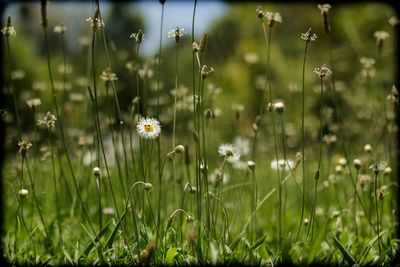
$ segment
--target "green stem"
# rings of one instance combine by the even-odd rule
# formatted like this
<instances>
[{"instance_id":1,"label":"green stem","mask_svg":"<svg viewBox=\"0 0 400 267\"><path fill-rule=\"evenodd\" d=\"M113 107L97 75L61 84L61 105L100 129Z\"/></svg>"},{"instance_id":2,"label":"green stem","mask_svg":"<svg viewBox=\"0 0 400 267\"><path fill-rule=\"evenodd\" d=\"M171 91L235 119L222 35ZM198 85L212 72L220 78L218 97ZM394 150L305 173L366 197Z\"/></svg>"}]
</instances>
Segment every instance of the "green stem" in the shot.
<instances>
[{"instance_id":1,"label":"green stem","mask_svg":"<svg viewBox=\"0 0 400 267\"><path fill-rule=\"evenodd\" d=\"M9 36L6 36L7 49L9 64L9 75L10 85L12 92L14 106L16 119L17 121L17 127L19 136L19 140L23 139L22 138L22 135L20 119L18 110L17 105L16 94L11 73L12 73L11 53L9 38Z\"/></svg>"},{"instance_id":2,"label":"green stem","mask_svg":"<svg viewBox=\"0 0 400 267\"><path fill-rule=\"evenodd\" d=\"M302 124L301 128L302 136L302 171L303 176L302 179L303 187L302 194L303 192L302 199L302 203L301 216L296 236L296 240L297 242L298 238L302 224L303 224L304 212L305 207L306 185L305 176L306 178L305 169L305 127L304 123L305 113L305 66L307 51L308 46L308 42L306 42L304 54L303 64L302 79Z\"/></svg>"},{"instance_id":3,"label":"green stem","mask_svg":"<svg viewBox=\"0 0 400 267\"><path fill-rule=\"evenodd\" d=\"M65 138L62 120L62 117L60 117L60 114L57 101L57 97L55 91L53 78L51 70L50 53L49 44L48 40L47 29L44 29L44 41L47 54L47 64L50 82L51 84L53 100L56 111L57 120L63 146L73 181L78 196L81 203L83 213L93 233L96 234L96 232L90 219L81 194L78 185L75 175L71 160L69 154L66 143Z\"/></svg>"},{"instance_id":4,"label":"green stem","mask_svg":"<svg viewBox=\"0 0 400 267\"><path fill-rule=\"evenodd\" d=\"M51 154L52 167L53 175L54 189L56 201L56 208L57 224L60 236L60 240L62 244L63 243L62 228L61 230L60 219L60 209L58 193L57 186L56 172L55 167L54 152L53 145L51 139L51 130L49 127L48 131L49 135L49 143Z\"/></svg>"},{"instance_id":5,"label":"green stem","mask_svg":"<svg viewBox=\"0 0 400 267\"><path fill-rule=\"evenodd\" d=\"M118 218L121 218L120 217L113 187L110 176L109 169L106 156L101 132L100 127L100 122L98 109L97 96L96 78L95 61L95 31L93 31L92 40L92 69L93 81L94 97L95 119L95 120L97 124L97 133L99 146L98 147L98 155L101 147L104 162L106 169L108 181L110 185L110 189L112 196L116 212ZM98 157L98 164L100 159Z\"/></svg>"}]
</instances>

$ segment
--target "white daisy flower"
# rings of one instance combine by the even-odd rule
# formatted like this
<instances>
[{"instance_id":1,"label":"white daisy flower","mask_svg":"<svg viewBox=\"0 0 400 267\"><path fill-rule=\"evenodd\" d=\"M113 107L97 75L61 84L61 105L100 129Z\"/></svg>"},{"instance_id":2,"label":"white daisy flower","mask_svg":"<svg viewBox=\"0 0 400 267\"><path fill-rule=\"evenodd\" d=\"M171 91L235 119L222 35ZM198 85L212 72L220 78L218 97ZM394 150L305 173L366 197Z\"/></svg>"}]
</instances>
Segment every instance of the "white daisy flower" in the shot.
<instances>
[{"instance_id":1,"label":"white daisy flower","mask_svg":"<svg viewBox=\"0 0 400 267\"><path fill-rule=\"evenodd\" d=\"M282 170L282 169L286 170L293 169L295 165L293 161L291 160L286 160L286 165L284 159L280 159L277 161L278 160L273 160L271 163L271 169L275 170L279 169L278 168Z\"/></svg>"},{"instance_id":2,"label":"white daisy flower","mask_svg":"<svg viewBox=\"0 0 400 267\"><path fill-rule=\"evenodd\" d=\"M238 149L236 148L231 144L223 144L219 146L218 151L219 155L223 157L225 157L228 162L233 163L239 160L240 156Z\"/></svg>"},{"instance_id":3,"label":"white daisy flower","mask_svg":"<svg viewBox=\"0 0 400 267\"><path fill-rule=\"evenodd\" d=\"M141 118L138 123L137 126L137 131L140 136L141 137L147 139L157 139L161 131L161 127L160 123L157 119L153 118Z\"/></svg>"}]
</instances>

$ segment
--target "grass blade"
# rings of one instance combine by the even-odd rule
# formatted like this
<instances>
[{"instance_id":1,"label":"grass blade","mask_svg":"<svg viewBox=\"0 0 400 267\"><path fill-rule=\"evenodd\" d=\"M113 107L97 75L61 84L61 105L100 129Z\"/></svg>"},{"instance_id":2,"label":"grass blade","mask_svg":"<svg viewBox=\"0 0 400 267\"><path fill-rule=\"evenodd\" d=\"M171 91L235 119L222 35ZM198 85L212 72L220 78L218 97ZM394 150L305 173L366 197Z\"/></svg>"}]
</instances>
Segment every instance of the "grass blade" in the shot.
<instances>
[{"instance_id":1,"label":"grass blade","mask_svg":"<svg viewBox=\"0 0 400 267\"><path fill-rule=\"evenodd\" d=\"M337 247L340 251L343 257L346 261L348 263L352 265L357 263L351 254L344 246L340 241L333 233L329 231L329 235L330 234L332 239Z\"/></svg>"}]
</instances>

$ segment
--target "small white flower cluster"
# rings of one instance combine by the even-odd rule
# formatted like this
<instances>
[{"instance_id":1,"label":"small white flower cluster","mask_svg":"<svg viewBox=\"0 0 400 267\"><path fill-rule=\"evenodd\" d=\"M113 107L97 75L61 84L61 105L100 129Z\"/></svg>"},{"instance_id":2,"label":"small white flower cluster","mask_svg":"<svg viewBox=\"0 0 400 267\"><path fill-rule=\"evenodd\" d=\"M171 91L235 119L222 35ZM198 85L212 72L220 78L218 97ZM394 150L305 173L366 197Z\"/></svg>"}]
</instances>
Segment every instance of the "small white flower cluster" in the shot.
<instances>
[{"instance_id":1,"label":"small white flower cluster","mask_svg":"<svg viewBox=\"0 0 400 267\"><path fill-rule=\"evenodd\" d=\"M5 26L1 31L6 37L11 36L16 36L16 32L14 27L12 26Z\"/></svg>"},{"instance_id":2,"label":"small white flower cluster","mask_svg":"<svg viewBox=\"0 0 400 267\"><path fill-rule=\"evenodd\" d=\"M110 68L105 69L107 70L102 71L102 74L100 75L100 79L105 83L107 84L108 83L111 81L119 80L118 79L118 78L116 74L112 72Z\"/></svg>"},{"instance_id":3,"label":"small white flower cluster","mask_svg":"<svg viewBox=\"0 0 400 267\"><path fill-rule=\"evenodd\" d=\"M320 8L321 14L328 13L329 13L330 8L331 10L331 5L329 4L319 4L318 6L319 10Z\"/></svg>"},{"instance_id":4,"label":"small white flower cluster","mask_svg":"<svg viewBox=\"0 0 400 267\"><path fill-rule=\"evenodd\" d=\"M294 162L291 160L286 160L286 163L284 159L280 159L278 160L273 160L271 163L271 169L275 170L279 170L278 169L286 171L287 170L293 169L295 166Z\"/></svg>"},{"instance_id":5,"label":"small white flower cluster","mask_svg":"<svg viewBox=\"0 0 400 267\"><path fill-rule=\"evenodd\" d=\"M30 99L26 101L26 105L30 108L33 109L31 108L35 108L41 105L42 104L41 99L37 98L32 98L34 99Z\"/></svg>"},{"instance_id":6,"label":"small white flower cluster","mask_svg":"<svg viewBox=\"0 0 400 267\"><path fill-rule=\"evenodd\" d=\"M140 28L139 31L136 33L132 33L130 36L131 39L132 37L135 41L135 42L139 44L142 43L143 40L145 40L144 36L145 38L145 36Z\"/></svg>"},{"instance_id":7,"label":"small white flower cluster","mask_svg":"<svg viewBox=\"0 0 400 267\"><path fill-rule=\"evenodd\" d=\"M307 42L307 43L311 41L315 41L317 38L317 36L314 32L313 34L310 27L309 30L305 33L301 34L301 38Z\"/></svg>"},{"instance_id":8,"label":"small white flower cluster","mask_svg":"<svg viewBox=\"0 0 400 267\"><path fill-rule=\"evenodd\" d=\"M97 30L97 29L105 26L104 21L97 17L92 19L90 16L89 18L85 20L89 22L90 22L90 26L94 32L95 31Z\"/></svg>"},{"instance_id":9,"label":"small white flower cluster","mask_svg":"<svg viewBox=\"0 0 400 267\"><path fill-rule=\"evenodd\" d=\"M41 121L40 118L37 122L37 125L46 125L48 129L54 128L55 127L55 123L57 119L56 116L49 111L48 111L45 116Z\"/></svg>"},{"instance_id":10,"label":"small white flower cluster","mask_svg":"<svg viewBox=\"0 0 400 267\"><path fill-rule=\"evenodd\" d=\"M332 74L331 70L328 69L325 64L321 67L318 67L314 69L314 73L316 73L321 79L323 78L327 75L328 75Z\"/></svg>"},{"instance_id":11,"label":"small white flower cluster","mask_svg":"<svg viewBox=\"0 0 400 267\"><path fill-rule=\"evenodd\" d=\"M376 71L375 70L373 66L375 63L375 59L373 58L361 57L360 61L363 66L363 68L362 73L361 71L362 76L367 77L371 77L375 76Z\"/></svg>"},{"instance_id":12,"label":"small white flower cluster","mask_svg":"<svg viewBox=\"0 0 400 267\"><path fill-rule=\"evenodd\" d=\"M174 29L170 29L172 30L168 31L168 37L171 38L175 38L176 43L179 43L181 37L185 35L186 33L184 29L185 28L181 28L177 27Z\"/></svg>"},{"instance_id":13,"label":"small white flower cluster","mask_svg":"<svg viewBox=\"0 0 400 267\"><path fill-rule=\"evenodd\" d=\"M57 33L62 34L66 32L67 28L64 24L60 25L56 25L54 28L54 32Z\"/></svg>"}]
</instances>

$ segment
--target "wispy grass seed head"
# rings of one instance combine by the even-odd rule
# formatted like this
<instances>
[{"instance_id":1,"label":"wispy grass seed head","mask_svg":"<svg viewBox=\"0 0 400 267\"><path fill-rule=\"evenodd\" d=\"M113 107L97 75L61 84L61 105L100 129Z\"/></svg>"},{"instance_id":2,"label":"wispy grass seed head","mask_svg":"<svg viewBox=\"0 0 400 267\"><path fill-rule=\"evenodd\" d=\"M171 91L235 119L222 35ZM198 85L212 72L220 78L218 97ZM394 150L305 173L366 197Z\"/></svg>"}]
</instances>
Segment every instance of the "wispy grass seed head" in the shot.
<instances>
[{"instance_id":1,"label":"wispy grass seed head","mask_svg":"<svg viewBox=\"0 0 400 267\"><path fill-rule=\"evenodd\" d=\"M285 109L285 104L282 102L281 101L274 103L273 106L276 113L280 114L280 115L284 113Z\"/></svg>"},{"instance_id":2,"label":"wispy grass seed head","mask_svg":"<svg viewBox=\"0 0 400 267\"><path fill-rule=\"evenodd\" d=\"M160 123L157 119L153 118L140 118L139 122L137 124L137 131L140 137L144 138L145 139L155 139L159 137L161 131L161 127Z\"/></svg>"}]
</instances>

